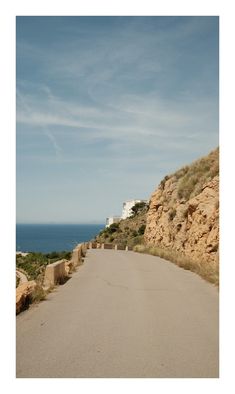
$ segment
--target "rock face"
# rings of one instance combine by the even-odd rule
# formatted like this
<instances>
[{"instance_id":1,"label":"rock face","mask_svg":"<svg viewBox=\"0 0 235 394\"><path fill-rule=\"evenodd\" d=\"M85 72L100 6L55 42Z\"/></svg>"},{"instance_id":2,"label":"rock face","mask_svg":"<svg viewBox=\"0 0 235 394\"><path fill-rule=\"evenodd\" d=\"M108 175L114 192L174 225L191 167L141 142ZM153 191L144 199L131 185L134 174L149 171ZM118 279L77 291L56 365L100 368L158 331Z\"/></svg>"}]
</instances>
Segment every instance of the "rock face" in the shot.
<instances>
[{"instance_id":1,"label":"rock face","mask_svg":"<svg viewBox=\"0 0 235 394\"><path fill-rule=\"evenodd\" d=\"M206 157L198 161L183 171L182 170L164 179L151 197L149 210L147 214L147 220L145 234L145 241L147 245L157 246L161 248L174 250L191 259L203 263L214 262L218 259L219 237L219 187L218 164L218 149ZM189 182L194 185L189 187Z\"/></svg>"},{"instance_id":2,"label":"rock face","mask_svg":"<svg viewBox=\"0 0 235 394\"><path fill-rule=\"evenodd\" d=\"M36 287L36 282L34 281L29 281L18 286L16 290L16 311L17 315L21 310L23 310L25 306L29 303L29 298L32 294Z\"/></svg>"}]
</instances>

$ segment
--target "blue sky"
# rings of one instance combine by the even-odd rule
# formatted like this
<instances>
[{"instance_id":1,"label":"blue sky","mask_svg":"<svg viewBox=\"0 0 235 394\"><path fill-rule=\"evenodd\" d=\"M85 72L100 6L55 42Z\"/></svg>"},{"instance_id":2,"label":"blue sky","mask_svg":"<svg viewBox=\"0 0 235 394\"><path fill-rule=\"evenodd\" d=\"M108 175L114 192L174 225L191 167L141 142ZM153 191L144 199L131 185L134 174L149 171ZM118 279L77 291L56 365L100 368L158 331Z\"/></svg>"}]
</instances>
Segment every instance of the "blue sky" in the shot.
<instances>
[{"instance_id":1,"label":"blue sky","mask_svg":"<svg viewBox=\"0 0 235 394\"><path fill-rule=\"evenodd\" d=\"M184 165L208 153L218 145L218 88L218 46L219 22L217 17L17 17L17 118L17 223L67 223L104 222L106 216L121 214L122 202L129 199L138 198L148 199L163 177Z\"/></svg>"}]
</instances>

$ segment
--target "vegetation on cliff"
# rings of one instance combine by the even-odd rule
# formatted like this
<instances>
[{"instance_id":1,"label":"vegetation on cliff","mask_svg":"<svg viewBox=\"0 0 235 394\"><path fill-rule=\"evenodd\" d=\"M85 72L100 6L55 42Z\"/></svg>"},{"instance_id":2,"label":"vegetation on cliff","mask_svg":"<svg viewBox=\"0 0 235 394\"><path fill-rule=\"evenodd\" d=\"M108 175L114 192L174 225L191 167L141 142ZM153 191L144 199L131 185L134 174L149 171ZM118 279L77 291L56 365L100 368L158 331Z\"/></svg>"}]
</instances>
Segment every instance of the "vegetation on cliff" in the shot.
<instances>
[{"instance_id":1,"label":"vegetation on cliff","mask_svg":"<svg viewBox=\"0 0 235 394\"><path fill-rule=\"evenodd\" d=\"M178 252L176 252L172 249L165 249L155 246L148 246L141 244L143 245L137 245L132 249L136 252L149 254L160 257L173 263L186 270L189 270L199 275L204 279L213 284L219 286L219 264L218 260L214 262L209 261L205 264L199 260L194 260Z\"/></svg>"},{"instance_id":2,"label":"vegetation on cliff","mask_svg":"<svg viewBox=\"0 0 235 394\"><path fill-rule=\"evenodd\" d=\"M162 255L166 258L185 268L198 273L203 277L214 283L218 283L219 277L219 264L218 260L219 256L219 149L216 149L207 156L202 158L170 175L166 176L152 195L150 201L150 205L146 220L146 228L144 236L145 239L146 251L150 250L154 254Z\"/></svg>"},{"instance_id":3,"label":"vegetation on cliff","mask_svg":"<svg viewBox=\"0 0 235 394\"><path fill-rule=\"evenodd\" d=\"M63 259L71 259L71 252L65 251L61 252L53 252L44 254L42 253L37 253L33 252L29 253L25 256L18 254L16 256L16 267L25 272L29 280L36 280L41 282L43 278L46 266L58 260Z\"/></svg>"},{"instance_id":4,"label":"vegetation on cliff","mask_svg":"<svg viewBox=\"0 0 235 394\"><path fill-rule=\"evenodd\" d=\"M124 247L127 246L132 247L135 245L144 243L144 233L146 225L146 216L148 209L148 204L142 202L140 203L136 203L132 210L132 216L126 219L122 220L118 223L114 223L107 227L102 230L96 238L95 241L101 243L108 243L117 244Z\"/></svg>"},{"instance_id":5,"label":"vegetation on cliff","mask_svg":"<svg viewBox=\"0 0 235 394\"><path fill-rule=\"evenodd\" d=\"M16 255L16 268L27 276L28 282L23 283L19 285L19 278L16 277L16 312L17 314L26 309L33 303L37 303L45 299L47 295L52 289L52 288L45 290L43 286L43 283L45 271L47 265L59 260L64 259L71 260L71 252L65 251L60 252L53 252L44 254L32 252L25 255L20 254L20 253Z\"/></svg>"},{"instance_id":6,"label":"vegetation on cliff","mask_svg":"<svg viewBox=\"0 0 235 394\"><path fill-rule=\"evenodd\" d=\"M208 155L180 169L174 173L166 176L152 195L149 204L141 207L135 206L131 217L114 224L102 230L96 238L96 242L117 244L133 247L135 251L153 254L171 261L184 268L195 272L207 280L215 284L219 284L219 147Z\"/></svg>"}]
</instances>

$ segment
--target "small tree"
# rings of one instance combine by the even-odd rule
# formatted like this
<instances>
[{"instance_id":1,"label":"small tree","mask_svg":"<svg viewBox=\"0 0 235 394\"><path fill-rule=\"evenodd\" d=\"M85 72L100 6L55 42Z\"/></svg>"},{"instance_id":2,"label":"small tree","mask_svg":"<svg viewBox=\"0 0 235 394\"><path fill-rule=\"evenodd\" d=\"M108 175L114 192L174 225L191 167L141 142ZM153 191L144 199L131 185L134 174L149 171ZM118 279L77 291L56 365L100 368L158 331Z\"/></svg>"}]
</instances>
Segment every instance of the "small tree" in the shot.
<instances>
[{"instance_id":1,"label":"small tree","mask_svg":"<svg viewBox=\"0 0 235 394\"><path fill-rule=\"evenodd\" d=\"M108 233L112 233L116 232L119 228L119 223L113 223L108 227L107 228Z\"/></svg>"},{"instance_id":2,"label":"small tree","mask_svg":"<svg viewBox=\"0 0 235 394\"><path fill-rule=\"evenodd\" d=\"M147 208L147 203L143 201L141 202L137 202L131 209L132 216L135 216L141 212L146 208Z\"/></svg>"},{"instance_id":3,"label":"small tree","mask_svg":"<svg viewBox=\"0 0 235 394\"><path fill-rule=\"evenodd\" d=\"M144 224L140 226L138 230L138 234L141 235L143 235L145 231L146 225L144 225Z\"/></svg>"}]
</instances>

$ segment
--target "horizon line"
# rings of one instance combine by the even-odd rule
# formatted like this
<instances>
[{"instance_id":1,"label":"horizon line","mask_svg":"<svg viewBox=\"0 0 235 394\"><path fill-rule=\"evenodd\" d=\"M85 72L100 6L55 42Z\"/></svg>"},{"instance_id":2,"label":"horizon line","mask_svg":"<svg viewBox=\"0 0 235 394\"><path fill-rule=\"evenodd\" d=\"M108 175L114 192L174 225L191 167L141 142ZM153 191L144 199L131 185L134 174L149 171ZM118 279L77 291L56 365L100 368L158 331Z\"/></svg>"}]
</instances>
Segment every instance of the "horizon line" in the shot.
<instances>
[{"instance_id":1,"label":"horizon line","mask_svg":"<svg viewBox=\"0 0 235 394\"><path fill-rule=\"evenodd\" d=\"M104 223L96 221L94 222L17 222L14 224L19 225L88 225L93 224L102 225L106 223L102 222Z\"/></svg>"}]
</instances>

